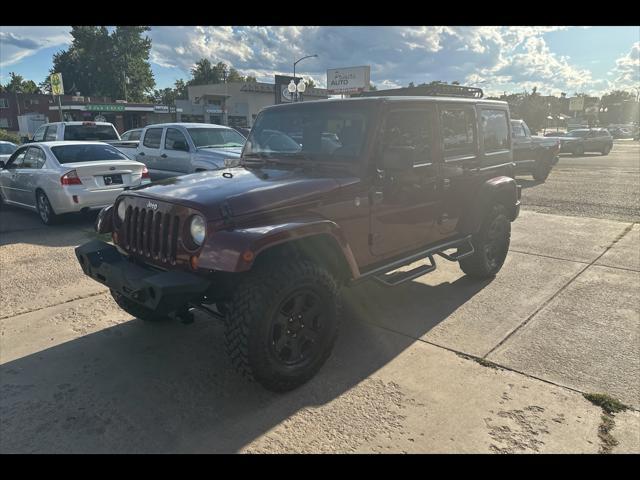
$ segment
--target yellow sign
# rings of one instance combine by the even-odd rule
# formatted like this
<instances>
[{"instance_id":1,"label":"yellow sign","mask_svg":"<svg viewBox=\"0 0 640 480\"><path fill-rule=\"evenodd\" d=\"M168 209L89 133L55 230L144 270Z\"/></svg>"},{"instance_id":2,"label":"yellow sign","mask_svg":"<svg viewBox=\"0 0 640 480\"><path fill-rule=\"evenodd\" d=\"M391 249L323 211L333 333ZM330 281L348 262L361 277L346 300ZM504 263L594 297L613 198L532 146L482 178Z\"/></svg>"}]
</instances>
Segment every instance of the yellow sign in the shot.
<instances>
[{"instance_id":1,"label":"yellow sign","mask_svg":"<svg viewBox=\"0 0 640 480\"><path fill-rule=\"evenodd\" d=\"M53 73L50 78L52 95L63 95L64 91L62 77L62 73Z\"/></svg>"}]
</instances>

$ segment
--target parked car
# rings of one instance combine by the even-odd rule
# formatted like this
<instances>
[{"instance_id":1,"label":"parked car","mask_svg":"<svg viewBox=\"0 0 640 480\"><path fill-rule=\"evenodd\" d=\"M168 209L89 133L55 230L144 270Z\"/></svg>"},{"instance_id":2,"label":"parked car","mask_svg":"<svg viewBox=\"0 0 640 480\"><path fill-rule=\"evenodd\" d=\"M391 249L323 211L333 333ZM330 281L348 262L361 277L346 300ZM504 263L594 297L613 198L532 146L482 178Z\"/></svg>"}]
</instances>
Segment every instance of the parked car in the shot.
<instances>
[{"instance_id":1,"label":"parked car","mask_svg":"<svg viewBox=\"0 0 640 480\"><path fill-rule=\"evenodd\" d=\"M219 169L224 167L226 159L238 159L247 139L232 128L213 124L183 123L167 123L146 126L143 130L140 141L133 155L135 159L146 164L154 181L196 172Z\"/></svg>"},{"instance_id":2,"label":"parked car","mask_svg":"<svg viewBox=\"0 0 640 480\"><path fill-rule=\"evenodd\" d=\"M604 155L608 155L613 146L613 138L607 129L601 128L594 128L590 129L578 129L570 131L566 136L560 138L561 148L559 153L570 153L577 157L587 152L598 152Z\"/></svg>"},{"instance_id":3,"label":"parked car","mask_svg":"<svg viewBox=\"0 0 640 480\"><path fill-rule=\"evenodd\" d=\"M101 211L95 225L99 233L111 232L115 246L95 239L75 249L84 273L107 286L118 305L133 316L150 321L171 317L191 321L193 308L203 309L226 320L225 341L234 366L243 374L278 392L293 389L313 377L331 353L342 314L340 287L370 278L390 288L435 270L435 255L457 263L469 277L486 278L496 276L508 254L511 224L520 212L520 189L514 177L508 103L469 97L374 97L281 104L263 109L256 119L238 166L183 176L120 194L114 205ZM335 132L341 147L328 151L321 141L323 132ZM302 124L302 146L290 136ZM397 270L419 260L428 262L408 271Z\"/></svg>"},{"instance_id":4,"label":"parked car","mask_svg":"<svg viewBox=\"0 0 640 480\"><path fill-rule=\"evenodd\" d=\"M513 142L513 156L516 167L516 172L525 172L531 174L535 180L540 181L546 180L552 168L558 161L558 155L560 148L560 140L554 137L532 136L526 123L522 120L511 120L511 127Z\"/></svg>"},{"instance_id":5,"label":"parked car","mask_svg":"<svg viewBox=\"0 0 640 480\"><path fill-rule=\"evenodd\" d=\"M109 142L114 141L118 143L121 139L112 123L104 122L82 121L73 121L71 122L57 122L42 124L36 131L33 137L33 142L53 141L102 141Z\"/></svg>"},{"instance_id":6,"label":"parked car","mask_svg":"<svg viewBox=\"0 0 640 480\"><path fill-rule=\"evenodd\" d=\"M61 214L97 210L112 204L116 197L125 190L150 182L148 172L144 164L130 160L113 146L100 142L57 141L33 143L20 147L11 155L7 162L0 161L0 201L9 204L37 211L43 223L50 225L56 222Z\"/></svg>"},{"instance_id":7,"label":"parked car","mask_svg":"<svg viewBox=\"0 0 640 480\"><path fill-rule=\"evenodd\" d=\"M2 161L6 162L11 155L17 149L17 145L11 142L5 141L0 141L0 161Z\"/></svg>"},{"instance_id":8,"label":"parked car","mask_svg":"<svg viewBox=\"0 0 640 480\"><path fill-rule=\"evenodd\" d=\"M127 131L120 136L121 140L124 141L139 141L143 128L135 128L137 129L132 129Z\"/></svg>"}]
</instances>

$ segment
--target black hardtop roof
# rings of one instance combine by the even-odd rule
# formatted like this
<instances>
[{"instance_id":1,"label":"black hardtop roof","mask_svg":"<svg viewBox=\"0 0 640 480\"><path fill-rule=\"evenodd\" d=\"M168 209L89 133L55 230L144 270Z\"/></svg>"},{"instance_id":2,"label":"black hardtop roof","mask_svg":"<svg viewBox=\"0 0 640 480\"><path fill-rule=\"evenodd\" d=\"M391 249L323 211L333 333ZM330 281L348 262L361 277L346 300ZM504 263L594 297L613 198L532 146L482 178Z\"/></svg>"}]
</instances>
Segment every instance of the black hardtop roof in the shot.
<instances>
[{"instance_id":1,"label":"black hardtop roof","mask_svg":"<svg viewBox=\"0 0 640 480\"><path fill-rule=\"evenodd\" d=\"M290 103L268 106L263 110L278 108L286 108L299 107L318 104L343 103L373 103L392 102L396 103L409 102L424 102L451 103L474 104L479 104L508 106L507 101L482 99L477 98L437 96L386 96L382 95L373 97L361 97L342 99L337 98L333 99L328 99L316 100L305 102Z\"/></svg>"}]
</instances>

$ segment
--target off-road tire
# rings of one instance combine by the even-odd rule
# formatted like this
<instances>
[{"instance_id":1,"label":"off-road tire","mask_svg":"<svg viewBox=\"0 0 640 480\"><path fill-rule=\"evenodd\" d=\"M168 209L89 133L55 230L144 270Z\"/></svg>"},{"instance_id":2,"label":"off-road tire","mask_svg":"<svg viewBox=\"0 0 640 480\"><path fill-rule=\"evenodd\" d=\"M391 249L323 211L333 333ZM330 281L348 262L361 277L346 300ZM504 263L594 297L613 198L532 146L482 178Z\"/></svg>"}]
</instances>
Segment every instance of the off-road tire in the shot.
<instances>
[{"instance_id":1,"label":"off-road tire","mask_svg":"<svg viewBox=\"0 0 640 480\"><path fill-rule=\"evenodd\" d=\"M37 212L42 222L46 225L53 225L59 222L59 216L55 214L55 212L52 207L46 194L41 190L36 191L36 202Z\"/></svg>"},{"instance_id":2,"label":"off-road tire","mask_svg":"<svg viewBox=\"0 0 640 480\"><path fill-rule=\"evenodd\" d=\"M495 276L503 265L507 255L510 242L511 224L507 216L507 211L504 205L495 203L488 210L479 231L471 237L474 250L474 254L459 261L460 267L465 274L477 278L486 278ZM498 243L492 245L493 241Z\"/></svg>"},{"instance_id":3,"label":"off-road tire","mask_svg":"<svg viewBox=\"0 0 640 480\"><path fill-rule=\"evenodd\" d=\"M580 146L576 146L578 147L575 147L573 152L572 155L575 156L580 156L584 155L584 147Z\"/></svg>"},{"instance_id":4,"label":"off-road tire","mask_svg":"<svg viewBox=\"0 0 640 480\"><path fill-rule=\"evenodd\" d=\"M608 155L610 153L611 149L611 147L607 145L608 146L605 146L601 152L601 155L604 156Z\"/></svg>"},{"instance_id":5,"label":"off-road tire","mask_svg":"<svg viewBox=\"0 0 640 480\"><path fill-rule=\"evenodd\" d=\"M118 292L110 290L111 295L120 308L129 314L144 321L154 322L165 321L170 318L166 315L161 314L149 309L130 300Z\"/></svg>"},{"instance_id":6,"label":"off-road tire","mask_svg":"<svg viewBox=\"0 0 640 480\"><path fill-rule=\"evenodd\" d=\"M540 182L544 182L548 177L550 173L552 168L551 161L545 159L536 161L532 175L533 179Z\"/></svg>"},{"instance_id":7,"label":"off-road tire","mask_svg":"<svg viewBox=\"0 0 640 480\"><path fill-rule=\"evenodd\" d=\"M312 378L322 366L330 355L337 337L342 313L342 305L339 285L335 278L323 267L309 260L303 259L290 262L273 260L255 268L236 289L229 305L225 334L226 349L232 363L238 372L248 379L257 381L266 389L277 392L285 392L300 386ZM281 307L291 296L303 290L313 291L324 306L322 320L323 326L307 362L300 365L284 365L274 354L273 329Z\"/></svg>"}]
</instances>

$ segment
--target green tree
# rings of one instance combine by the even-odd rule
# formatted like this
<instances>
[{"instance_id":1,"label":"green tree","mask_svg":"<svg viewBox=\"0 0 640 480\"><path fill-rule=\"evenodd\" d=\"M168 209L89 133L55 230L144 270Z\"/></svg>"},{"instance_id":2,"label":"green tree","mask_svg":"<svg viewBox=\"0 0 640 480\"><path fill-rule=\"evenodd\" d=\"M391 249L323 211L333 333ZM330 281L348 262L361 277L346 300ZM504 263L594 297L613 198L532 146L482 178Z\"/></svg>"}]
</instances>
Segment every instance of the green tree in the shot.
<instances>
[{"instance_id":1,"label":"green tree","mask_svg":"<svg viewBox=\"0 0 640 480\"><path fill-rule=\"evenodd\" d=\"M245 82L256 83L257 83L257 80L255 76L246 76L245 78Z\"/></svg>"},{"instance_id":2,"label":"green tree","mask_svg":"<svg viewBox=\"0 0 640 480\"><path fill-rule=\"evenodd\" d=\"M316 85L314 81L311 77L305 77L304 80L306 84L306 88L316 88Z\"/></svg>"},{"instance_id":3,"label":"green tree","mask_svg":"<svg viewBox=\"0 0 640 480\"><path fill-rule=\"evenodd\" d=\"M112 69L110 76L113 82L111 96L131 101L138 102L143 100L146 94L152 91L155 83L149 61L151 46L151 39L143 34L151 29L147 26L117 26L110 38L111 42L110 49L113 56Z\"/></svg>"},{"instance_id":4,"label":"green tree","mask_svg":"<svg viewBox=\"0 0 640 480\"><path fill-rule=\"evenodd\" d=\"M191 70L192 78L186 83L189 85L197 85L216 84L221 83L221 77L219 69L215 66L207 59L203 58L197 62Z\"/></svg>"},{"instance_id":5,"label":"green tree","mask_svg":"<svg viewBox=\"0 0 640 480\"><path fill-rule=\"evenodd\" d=\"M20 75L13 72L9 72L10 80L6 86L2 90L13 93L23 93L34 94L41 93L40 88L36 85L34 81L30 80L26 80Z\"/></svg>"}]
</instances>

